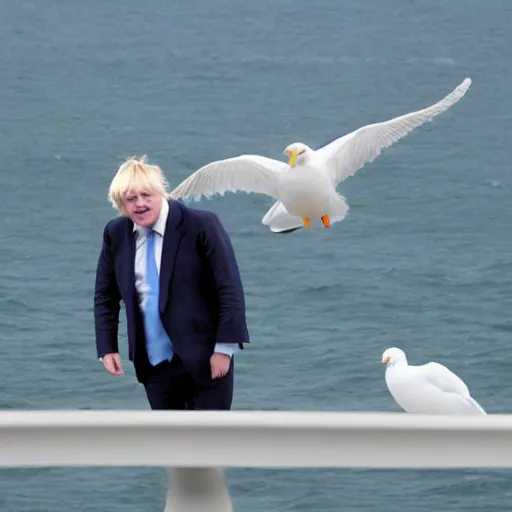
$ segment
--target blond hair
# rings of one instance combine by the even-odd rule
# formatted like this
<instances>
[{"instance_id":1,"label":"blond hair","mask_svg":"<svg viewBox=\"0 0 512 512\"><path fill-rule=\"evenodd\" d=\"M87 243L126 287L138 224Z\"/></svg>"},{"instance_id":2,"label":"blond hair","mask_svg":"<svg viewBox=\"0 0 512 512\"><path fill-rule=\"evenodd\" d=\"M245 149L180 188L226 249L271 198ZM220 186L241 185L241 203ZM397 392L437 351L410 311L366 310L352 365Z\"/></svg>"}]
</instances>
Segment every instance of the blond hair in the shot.
<instances>
[{"instance_id":1,"label":"blond hair","mask_svg":"<svg viewBox=\"0 0 512 512\"><path fill-rule=\"evenodd\" d=\"M147 156L144 155L139 159L132 157L126 160L119 168L111 182L108 194L108 198L114 208L123 213L123 201L128 191L135 191L144 189L161 194L163 197L167 197L168 183L160 167L156 165L147 164Z\"/></svg>"}]
</instances>

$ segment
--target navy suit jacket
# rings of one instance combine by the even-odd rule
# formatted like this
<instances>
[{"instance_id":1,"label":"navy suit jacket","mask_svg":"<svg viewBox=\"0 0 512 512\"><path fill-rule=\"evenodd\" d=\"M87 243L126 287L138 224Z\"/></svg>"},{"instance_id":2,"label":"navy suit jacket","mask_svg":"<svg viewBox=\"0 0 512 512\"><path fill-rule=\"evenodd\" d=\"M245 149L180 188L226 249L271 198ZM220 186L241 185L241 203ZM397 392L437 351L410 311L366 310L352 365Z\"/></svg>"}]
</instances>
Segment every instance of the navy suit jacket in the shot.
<instances>
[{"instance_id":1,"label":"navy suit jacket","mask_svg":"<svg viewBox=\"0 0 512 512\"><path fill-rule=\"evenodd\" d=\"M216 215L211 212L189 208L177 201L169 200L170 207L163 242L160 273L160 312L163 325L173 343L175 352L181 359L185 367L196 380L205 382L211 380L209 359L216 343L236 343L241 348L250 341L246 323L244 292L233 248L228 236ZM104 230L102 247L97 267L94 302L94 312L97 354L99 358L108 353L118 352L118 332L120 301L124 302L126 312L129 358L134 364L137 379L142 382L149 364L145 347L143 319L135 286L134 260L135 256L135 240L134 223L127 217L119 217L107 223Z\"/></svg>"}]
</instances>

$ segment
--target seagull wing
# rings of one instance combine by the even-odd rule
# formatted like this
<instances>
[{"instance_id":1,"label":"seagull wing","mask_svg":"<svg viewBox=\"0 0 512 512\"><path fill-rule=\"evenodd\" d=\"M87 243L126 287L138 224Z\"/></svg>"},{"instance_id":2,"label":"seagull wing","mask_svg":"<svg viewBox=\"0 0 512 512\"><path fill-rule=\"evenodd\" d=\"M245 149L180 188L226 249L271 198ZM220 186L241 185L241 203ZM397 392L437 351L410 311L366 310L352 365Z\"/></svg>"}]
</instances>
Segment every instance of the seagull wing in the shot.
<instances>
[{"instance_id":1,"label":"seagull wing","mask_svg":"<svg viewBox=\"0 0 512 512\"><path fill-rule=\"evenodd\" d=\"M435 362L430 362L422 367L426 380L431 384L443 392L457 397L458 402L453 402L458 404L454 411L474 414L485 415L487 414L483 408L475 399L471 397L470 392L466 384L455 374L443 365Z\"/></svg>"},{"instance_id":2,"label":"seagull wing","mask_svg":"<svg viewBox=\"0 0 512 512\"><path fill-rule=\"evenodd\" d=\"M279 173L288 168L284 162L257 155L243 155L235 157L212 162L200 168L178 185L170 194L172 199L189 198L198 199L202 196L209 196L229 192L243 191L249 193L262 193L278 199L278 189Z\"/></svg>"},{"instance_id":3,"label":"seagull wing","mask_svg":"<svg viewBox=\"0 0 512 512\"><path fill-rule=\"evenodd\" d=\"M444 365L435 362L431 362L422 366L422 371L423 375L428 382L443 391L449 393L453 393L465 398L469 398L470 394L469 389L462 379L461 379Z\"/></svg>"},{"instance_id":4,"label":"seagull wing","mask_svg":"<svg viewBox=\"0 0 512 512\"><path fill-rule=\"evenodd\" d=\"M317 156L324 164L335 186L353 174L367 163L372 161L379 156L383 149L390 146L424 123L431 120L455 104L465 95L471 84L471 79L467 78L453 90L453 91L438 102L426 108L385 121L364 126L344 136L333 141L315 152Z\"/></svg>"}]
</instances>

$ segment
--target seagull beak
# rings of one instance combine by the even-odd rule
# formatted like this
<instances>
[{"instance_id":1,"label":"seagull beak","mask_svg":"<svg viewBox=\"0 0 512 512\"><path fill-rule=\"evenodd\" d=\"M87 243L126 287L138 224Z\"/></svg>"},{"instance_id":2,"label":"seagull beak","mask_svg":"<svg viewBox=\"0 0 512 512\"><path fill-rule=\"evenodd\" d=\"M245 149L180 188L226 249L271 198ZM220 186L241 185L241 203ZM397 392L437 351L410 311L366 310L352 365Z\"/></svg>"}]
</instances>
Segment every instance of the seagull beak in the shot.
<instances>
[{"instance_id":1,"label":"seagull beak","mask_svg":"<svg viewBox=\"0 0 512 512\"><path fill-rule=\"evenodd\" d=\"M388 355L387 357L383 358L382 361L383 364L387 364L389 362L390 358Z\"/></svg>"},{"instance_id":2,"label":"seagull beak","mask_svg":"<svg viewBox=\"0 0 512 512\"><path fill-rule=\"evenodd\" d=\"M296 162L297 157L297 153L293 151L292 151L289 153L290 157L289 163L290 167L294 167Z\"/></svg>"}]
</instances>

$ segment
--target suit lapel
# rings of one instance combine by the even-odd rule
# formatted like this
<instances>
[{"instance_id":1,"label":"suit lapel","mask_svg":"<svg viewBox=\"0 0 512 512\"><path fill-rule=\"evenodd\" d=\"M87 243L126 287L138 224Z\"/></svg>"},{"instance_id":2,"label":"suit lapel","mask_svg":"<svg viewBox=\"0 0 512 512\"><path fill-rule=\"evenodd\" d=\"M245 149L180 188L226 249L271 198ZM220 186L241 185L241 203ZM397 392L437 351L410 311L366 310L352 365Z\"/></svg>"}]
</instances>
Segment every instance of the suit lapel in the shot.
<instances>
[{"instance_id":1,"label":"suit lapel","mask_svg":"<svg viewBox=\"0 0 512 512\"><path fill-rule=\"evenodd\" d=\"M133 228L133 224L131 224L131 236L127 238L130 241L129 246L130 273L130 282L131 284L130 289L135 290L135 266L136 244L136 232Z\"/></svg>"},{"instance_id":2,"label":"suit lapel","mask_svg":"<svg viewBox=\"0 0 512 512\"><path fill-rule=\"evenodd\" d=\"M127 267L127 274L128 278L127 287L127 291L132 295L136 294L135 283L135 268L136 240L136 233L133 228L133 223L128 221L127 225L128 225L127 229L129 230L125 239L128 247L126 252L122 252L127 255L126 258L125 264Z\"/></svg>"},{"instance_id":3,"label":"suit lapel","mask_svg":"<svg viewBox=\"0 0 512 512\"><path fill-rule=\"evenodd\" d=\"M160 312L164 311L168 302L169 290L173 272L174 264L182 235L181 224L183 217L183 211L179 202L171 200L169 203L169 211L163 242L160 270L159 283L160 289L159 306Z\"/></svg>"}]
</instances>

